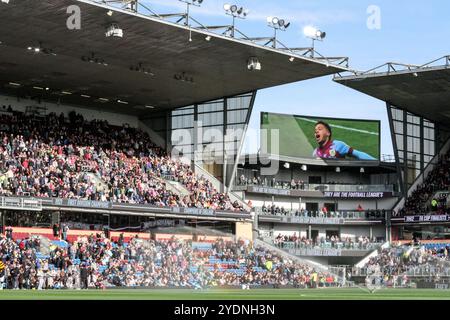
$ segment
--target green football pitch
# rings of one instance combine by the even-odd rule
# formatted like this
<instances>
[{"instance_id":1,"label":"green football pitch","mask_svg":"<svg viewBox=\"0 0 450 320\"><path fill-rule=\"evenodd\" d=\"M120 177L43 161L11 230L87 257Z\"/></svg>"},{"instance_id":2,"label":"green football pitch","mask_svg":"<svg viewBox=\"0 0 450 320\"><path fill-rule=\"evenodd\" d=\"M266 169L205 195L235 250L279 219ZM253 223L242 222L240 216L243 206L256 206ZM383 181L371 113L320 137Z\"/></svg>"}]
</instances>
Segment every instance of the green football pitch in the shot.
<instances>
[{"instance_id":1,"label":"green football pitch","mask_svg":"<svg viewBox=\"0 0 450 320\"><path fill-rule=\"evenodd\" d=\"M321 119L317 118L306 118L293 116L263 113L262 129L268 129L269 131L274 129L279 130L279 142L277 148L272 145L278 141L272 141L272 138L267 140L268 152L292 157L309 158L313 157L313 152L318 145L315 139L315 123ZM327 121L333 129L333 139L342 141L357 150L367 153L375 158L379 159L379 123L376 121L353 121L338 119L331 119Z\"/></svg>"},{"instance_id":2,"label":"green football pitch","mask_svg":"<svg viewBox=\"0 0 450 320\"><path fill-rule=\"evenodd\" d=\"M368 290L355 288L347 289L341 289L331 288L329 289L308 289L304 290L296 289L278 289L226 290L222 289L198 290L156 289L151 290L135 289L83 290L49 290L45 291L25 290L6 290L0 291L0 300L450 300L450 290L406 289L380 289L371 294Z\"/></svg>"}]
</instances>

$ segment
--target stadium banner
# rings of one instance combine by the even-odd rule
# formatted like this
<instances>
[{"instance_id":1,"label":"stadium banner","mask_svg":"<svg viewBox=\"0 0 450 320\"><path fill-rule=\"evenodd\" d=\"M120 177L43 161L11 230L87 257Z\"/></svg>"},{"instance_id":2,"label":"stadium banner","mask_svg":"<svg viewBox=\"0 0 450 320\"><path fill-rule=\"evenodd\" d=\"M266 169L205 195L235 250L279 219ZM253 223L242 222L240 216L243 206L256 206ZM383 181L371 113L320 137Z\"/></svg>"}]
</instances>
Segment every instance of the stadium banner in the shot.
<instances>
[{"instance_id":1,"label":"stadium banner","mask_svg":"<svg viewBox=\"0 0 450 320\"><path fill-rule=\"evenodd\" d=\"M313 191L309 191L294 189L284 189L268 187L254 186L248 186L247 188L247 192L251 193L255 193L270 194L281 196L293 196L297 197L312 196L316 196L321 197L322 195L322 191L317 190Z\"/></svg>"},{"instance_id":2,"label":"stadium banner","mask_svg":"<svg viewBox=\"0 0 450 320\"><path fill-rule=\"evenodd\" d=\"M334 257L338 257L342 256L342 249L328 248L288 248L284 250L286 250L291 254L298 256L315 256Z\"/></svg>"},{"instance_id":3,"label":"stadium banner","mask_svg":"<svg viewBox=\"0 0 450 320\"><path fill-rule=\"evenodd\" d=\"M330 225L334 225L345 224L345 219L341 218L309 217L282 217L282 221L284 222L291 223L310 224L317 225L323 224Z\"/></svg>"},{"instance_id":4,"label":"stadium banner","mask_svg":"<svg viewBox=\"0 0 450 320\"><path fill-rule=\"evenodd\" d=\"M96 201L89 200L69 199L56 198L54 199L53 200L53 205L62 206L78 207L83 208L108 209L112 209L112 203L110 202Z\"/></svg>"},{"instance_id":5,"label":"stadium banner","mask_svg":"<svg viewBox=\"0 0 450 320\"><path fill-rule=\"evenodd\" d=\"M324 197L327 198L348 199L354 198L357 199L378 199L390 197L392 197L395 195L391 192L324 192Z\"/></svg>"},{"instance_id":6,"label":"stadium banner","mask_svg":"<svg viewBox=\"0 0 450 320\"><path fill-rule=\"evenodd\" d=\"M413 216L405 216L404 218L404 222L446 222L450 221L450 216L448 215L417 215Z\"/></svg>"},{"instance_id":7,"label":"stadium banner","mask_svg":"<svg viewBox=\"0 0 450 320\"><path fill-rule=\"evenodd\" d=\"M206 215L211 216L215 215L215 211L211 209L191 208L176 207L172 207L171 210L174 213L184 214L195 215Z\"/></svg>"},{"instance_id":8,"label":"stadium banner","mask_svg":"<svg viewBox=\"0 0 450 320\"><path fill-rule=\"evenodd\" d=\"M380 161L380 140L381 122L376 120L362 120L301 116L262 112L261 115L261 142L265 144L262 148L269 154L295 158L303 158L333 160L341 160ZM273 141L265 138L271 136L274 131L279 132L279 141ZM278 142L278 146L271 145Z\"/></svg>"},{"instance_id":9,"label":"stadium banner","mask_svg":"<svg viewBox=\"0 0 450 320\"><path fill-rule=\"evenodd\" d=\"M394 197L394 192L372 192L350 191L341 192L335 191L321 191L317 190L313 191L309 191L294 189L285 189L266 187L252 186L248 186L246 191L250 193L254 193L271 194L281 196L293 196L298 197L313 196L329 198L344 199L378 199L385 198Z\"/></svg>"}]
</instances>

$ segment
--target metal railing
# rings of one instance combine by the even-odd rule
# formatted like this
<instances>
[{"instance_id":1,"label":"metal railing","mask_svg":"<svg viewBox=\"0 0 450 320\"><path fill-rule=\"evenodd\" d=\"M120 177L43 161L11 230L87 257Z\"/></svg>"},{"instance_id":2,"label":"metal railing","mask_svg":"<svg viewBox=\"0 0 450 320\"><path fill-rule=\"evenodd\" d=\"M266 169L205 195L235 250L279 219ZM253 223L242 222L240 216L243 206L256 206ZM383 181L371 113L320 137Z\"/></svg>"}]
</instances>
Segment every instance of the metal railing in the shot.
<instances>
[{"instance_id":1,"label":"metal railing","mask_svg":"<svg viewBox=\"0 0 450 320\"><path fill-rule=\"evenodd\" d=\"M414 267L409 267L406 272L406 275L410 276L419 277L450 277L450 268L448 267L426 266L418 266Z\"/></svg>"},{"instance_id":2,"label":"metal railing","mask_svg":"<svg viewBox=\"0 0 450 320\"><path fill-rule=\"evenodd\" d=\"M279 248L286 249L305 249L328 250L347 250L362 251L360 250L366 251L378 249L384 242L370 242L366 243L354 242L349 243L345 242L337 242L333 244L332 242L328 242L313 244L307 244L300 242L301 243L289 242L282 242L278 244L273 244Z\"/></svg>"},{"instance_id":3,"label":"metal railing","mask_svg":"<svg viewBox=\"0 0 450 320\"><path fill-rule=\"evenodd\" d=\"M450 55L446 55L427 63L420 65L409 64L394 62L388 62L366 71L360 71L352 70L346 71L354 76L374 75L381 74L388 74L386 75L395 74L401 72L417 72L424 71L430 68L435 67L443 67L450 68ZM344 77L341 73L337 73L334 77L334 79L338 79Z\"/></svg>"},{"instance_id":4,"label":"metal railing","mask_svg":"<svg viewBox=\"0 0 450 320\"><path fill-rule=\"evenodd\" d=\"M269 48L294 57L312 60L327 66L332 66L348 70L349 66L349 57L327 57L322 55L312 47L300 48L295 48L289 47L283 43L276 37L272 36L268 37L249 37L234 26L229 25L213 26L206 26L192 16L189 10L179 13L160 14L151 8L149 4L145 4L140 1L104 0L83 0L85 1L108 6L112 9L116 9L125 10L139 16L148 17L171 23L189 28L190 38L192 35L192 31L201 32L208 36L221 36L253 44L263 48ZM235 34L240 36L235 38ZM229 32L232 28L233 32Z\"/></svg>"},{"instance_id":5,"label":"metal railing","mask_svg":"<svg viewBox=\"0 0 450 320\"><path fill-rule=\"evenodd\" d=\"M263 211L261 207L256 207L254 211L262 216L272 216L289 217L300 222L302 218L307 219L313 218L330 219L343 219L354 220L381 219L385 219L385 215L388 211L377 210L361 211L330 211L327 213L320 211L311 211L303 210L305 211L293 210L286 210L283 212L272 212L269 208L268 211Z\"/></svg>"},{"instance_id":6,"label":"metal railing","mask_svg":"<svg viewBox=\"0 0 450 320\"><path fill-rule=\"evenodd\" d=\"M299 185L291 186L291 182L287 181L276 181L273 183L270 181L258 183L253 183L252 181L248 181L244 183L238 182L235 187L239 188L251 186L263 187L277 189L297 190L304 191L315 191L346 192L394 192L394 185L390 184L380 185L369 185L347 184L312 184L306 183Z\"/></svg>"}]
</instances>

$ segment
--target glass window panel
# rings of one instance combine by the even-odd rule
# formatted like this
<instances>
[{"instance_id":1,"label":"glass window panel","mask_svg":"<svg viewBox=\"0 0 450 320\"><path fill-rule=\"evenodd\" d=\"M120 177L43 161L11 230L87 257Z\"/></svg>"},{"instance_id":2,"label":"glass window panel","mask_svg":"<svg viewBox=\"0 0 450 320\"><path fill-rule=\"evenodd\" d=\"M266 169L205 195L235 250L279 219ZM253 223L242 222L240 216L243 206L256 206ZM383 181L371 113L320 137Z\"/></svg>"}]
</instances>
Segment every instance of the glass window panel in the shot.
<instances>
[{"instance_id":1,"label":"glass window panel","mask_svg":"<svg viewBox=\"0 0 450 320\"><path fill-rule=\"evenodd\" d=\"M227 119L228 123L245 123L248 110L237 110L235 111L231 111L227 112Z\"/></svg>"},{"instance_id":2,"label":"glass window panel","mask_svg":"<svg viewBox=\"0 0 450 320\"><path fill-rule=\"evenodd\" d=\"M231 98L227 100L227 109L230 110L245 108L248 108L250 104L251 100L251 95L249 96L242 96L234 98Z\"/></svg>"},{"instance_id":3,"label":"glass window panel","mask_svg":"<svg viewBox=\"0 0 450 320\"><path fill-rule=\"evenodd\" d=\"M172 117L172 127L173 129L184 128L189 128L193 127L194 123L194 115L183 115L185 116L180 116Z\"/></svg>"},{"instance_id":4,"label":"glass window panel","mask_svg":"<svg viewBox=\"0 0 450 320\"><path fill-rule=\"evenodd\" d=\"M409 113L407 115L407 122L409 123L416 124L420 124L420 118Z\"/></svg>"},{"instance_id":5,"label":"glass window panel","mask_svg":"<svg viewBox=\"0 0 450 320\"><path fill-rule=\"evenodd\" d=\"M420 126L409 124L407 124L407 134L411 136L420 137Z\"/></svg>"},{"instance_id":6,"label":"glass window panel","mask_svg":"<svg viewBox=\"0 0 450 320\"><path fill-rule=\"evenodd\" d=\"M402 121L403 119L403 111L399 109L395 109L397 108L393 109L392 110L392 115L393 119L400 120Z\"/></svg>"},{"instance_id":7,"label":"glass window panel","mask_svg":"<svg viewBox=\"0 0 450 320\"><path fill-rule=\"evenodd\" d=\"M434 140L434 129L425 127L424 130L424 138L427 139Z\"/></svg>"},{"instance_id":8,"label":"glass window panel","mask_svg":"<svg viewBox=\"0 0 450 320\"><path fill-rule=\"evenodd\" d=\"M415 153L408 152L407 155L407 159L410 160L415 161L419 161L420 159L420 158L419 154L415 154Z\"/></svg>"},{"instance_id":9,"label":"glass window panel","mask_svg":"<svg viewBox=\"0 0 450 320\"><path fill-rule=\"evenodd\" d=\"M223 111L224 109L224 104L222 100L220 103L211 103L200 105L198 105L198 113L208 112L212 112Z\"/></svg>"},{"instance_id":10,"label":"glass window panel","mask_svg":"<svg viewBox=\"0 0 450 320\"><path fill-rule=\"evenodd\" d=\"M194 130L192 129L177 129L179 130L174 130L172 131L171 140L172 145L182 145L193 144L194 138Z\"/></svg>"},{"instance_id":11,"label":"glass window panel","mask_svg":"<svg viewBox=\"0 0 450 320\"><path fill-rule=\"evenodd\" d=\"M413 152L420 153L420 139L417 138L407 137L407 151L411 151Z\"/></svg>"},{"instance_id":12,"label":"glass window panel","mask_svg":"<svg viewBox=\"0 0 450 320\"><path fill-rule=\"evenodd\" d=\"M214 142L223 141L223 130L222 126L218 126L216 127L212 127L204 128L203 133L203 142L206 143Z\"/></svg>"},{"instance_id":13,"label":"glass window panel","mask_svg":"<svg viewBox=\"0 0 450 320\"><path fill-rule=\"evenodd\" d=\"M434 123L429 121L425 119L424 120L424 126L432 128L434 128Z\"/></svg>"},{"instance_id":14,"label":"glass window panel","mask_svg":"<svg viewBox=\"0 0 450 320\"><path fill-rule=\"evenodd\" d=\"M403 139L403 135L396 135L397 149L402 150L404 149Z\"/></svg>"},{"instance_id":15,"label":"glass window panel","mask_svg":"<svg viewBox=\"0 0 450 320\"><path fill-rule=\"evenodd\" d=\"M198 119L199 123L201 121L203 126L218 125L222 125L223 123L223 112L214 112L216 113L212 113L198 114Z\"/></svg>"},{"instance_id":16,"label":"glass window panel","mask_svg":"<svg viewBox=\"0 0 450 320\"><path fill-rule=\"evenodd\" d=\"M186 107L178 109L172 111L172 116L177 115L182 115L193 114L194 112L194 108L193 106L189 106L187 107Z\"/></svg>"},{"instance_id":17,"label":"glass window panel","mask_svg":"<svg viewBox=\"0 0 450 320\"><path fill-rule=\"evenodd\" d=\"M403 122L395 121L394 122L394 132L398 134L402 134L404 133L403 130Z\"/></svg>"}]
</instances>

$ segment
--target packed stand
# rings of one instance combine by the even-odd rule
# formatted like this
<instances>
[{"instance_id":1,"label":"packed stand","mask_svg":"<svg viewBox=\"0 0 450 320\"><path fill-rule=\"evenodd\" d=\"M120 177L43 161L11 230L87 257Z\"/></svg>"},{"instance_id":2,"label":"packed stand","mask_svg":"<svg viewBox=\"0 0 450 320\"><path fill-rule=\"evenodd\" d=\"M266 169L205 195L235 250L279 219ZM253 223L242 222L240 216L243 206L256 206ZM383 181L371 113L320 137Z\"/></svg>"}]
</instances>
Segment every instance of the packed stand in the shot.
<instances>
[{"instance_id":1,"label":"packed stand","mask_svg":"<svg viewBox=\"0 0 450 320\"><path fill-rule=\"evenodd\" d=\"M413 247L407 246L395 246L388 248L380 249L379 254L371 258L363 268L365 275L377 275L381 277L385 283L391 283L409 276L432 276L438 280L440 275L445 274L450 275L450 261L449 257L450 247L448 244L444 246L432 245L421 245Z\"/></svg>"},{"instance_id":2,"label":"packed stand","mask_svg":"<svg viewBox=\"0 0 450 320\"><path fill-rule=\"evenodd\" d=\"M165 154L163 150L152 143L148 135L142 131L125 125L121 127L110 125L105 121L95 120L88 122L82 116L72 112L67 120L63 115L50 114L43 118L18 112L3 113L0 118L0 196L15 196L52 197L125 203L148 204L159 206L172 206L206 208L220 210L245 211L237 201L232 202L226 194L218 192L206 178L196 176L189 166ZM186 196L180 196L167 189L167 179L178 181L191 193Z\"/></svg>"},{"instance_id":3,"label":"packed stand","mask_svg":"<svg viewBox=\"0 0 450 320\"><path fill-rule=\"evenodd\" d=\"M0 289L77 289L119 287L170 287L203 288L223 286L245 286L250 287L266 285L274 287L289 286L308 288L334 286L338 284L337 278L325 272L316 271L312 267L283 258L263 248L256 248L244 241L233 242L220 239L206 247L195 247L193 242L174 239L162 241L145 241L136 237L126 244L121 237L113 243L101 233L83 237L72 243L55 245L51 245L49 254L45 255L41 253L43 248L38 238L27 238L20 241L14 241L9 234L0 236Z\"/></svg>"},{"instance_id":4,"label":"packed stand","mask_svg":"<svg viewBox=\"0 0 450 320\"><path fill-rule=\"evenodd\" d=\"M408 215L427 214L431 213L436 214L450 214L450 209L447 205L447 199L448 193L445 193L436 198L431 198L439 191L444 191L448 192L450 185L450 155L448 153L442 156L439 156L438 162L436 166L428 175L423 183L417 187L407 199L404 208L399 211L396 215L402 215L400 216Z\"/></svg>"},{"instance_id":5,"label":"packed stand","mask_svg":"<svg viewBox=\"0 0 450 320\"><path fill-rule=\"evenodd\" d=\"M311 211L303 208L301 209L289 210L274 204L270 205L263 204L262 208L256 208L256 210L265 215L274 215L281 216L319 218L338 218L355 219L368 218L366 219L374 218L383 219L386 215L386 210L382 209L372 210L365 210L359 206L356 210L352 211L335 211L329 210L325 207L318 211Z\"/></svg>"},{"instance_id":6,"label":"packed stand","mask_svg":"<svg viewBox=\"0 0 450 320\"><path fill-rule=\"evenodd\" d=\"M350 250L368 250L375 249L381 245L382 243L375 237L371 239L367 236L351 237L344 237L342 238L337 235L322 237L317 236L315 239L310 239L306 237L297 236L297 232L292 235L284 235L280 233L273 239L273 243L278 247L284 249L319 249L324 248Z\"/></svg>"}]
</instances>

